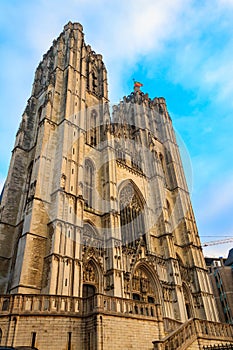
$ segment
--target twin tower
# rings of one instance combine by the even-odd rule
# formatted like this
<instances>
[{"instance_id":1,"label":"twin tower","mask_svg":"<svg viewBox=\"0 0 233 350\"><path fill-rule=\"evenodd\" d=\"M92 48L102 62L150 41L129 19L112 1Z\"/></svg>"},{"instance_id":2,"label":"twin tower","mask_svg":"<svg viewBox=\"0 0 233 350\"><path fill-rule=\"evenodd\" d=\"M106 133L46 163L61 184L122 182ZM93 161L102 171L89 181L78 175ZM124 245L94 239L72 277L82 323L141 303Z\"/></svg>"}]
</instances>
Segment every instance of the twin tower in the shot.
<instances>
[{"instance_id":1,"label":"twin tower","mask_svg":"<svg viewBox=\"0 0 233 350\"><path fill-rule=\"evenodd\" d=\"M2 195L0 217L0 293L0 345L31 345L41 350L52 349L83 350L100 349L152 349L152 340L159 341L194 318L207 323L211 321L216 323L218 317L209 281L174 131L164 98L151 98L135 84L134 91L117 105L110 106L108 98L107 72L101 55L95 53L84 41L84 36L81 24L69 22L37 67L31 96L28 101L16 138L8 175Z\"/></svg>"}]
</instances>

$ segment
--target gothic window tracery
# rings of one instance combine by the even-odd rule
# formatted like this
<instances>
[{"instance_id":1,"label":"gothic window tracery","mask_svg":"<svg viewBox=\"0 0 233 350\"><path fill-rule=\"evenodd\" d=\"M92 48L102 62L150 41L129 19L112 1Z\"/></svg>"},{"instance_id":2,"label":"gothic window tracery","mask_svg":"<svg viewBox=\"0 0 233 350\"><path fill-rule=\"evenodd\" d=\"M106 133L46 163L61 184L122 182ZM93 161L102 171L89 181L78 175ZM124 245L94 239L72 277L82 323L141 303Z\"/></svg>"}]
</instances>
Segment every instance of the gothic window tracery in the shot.
<instances>
[{"instance_id":1,"label":"gothic window tracery","mask_svg":"<svg viewBox=\"0 0 233 350\"><path fill-rule=\"evenodd\" d=\"M88 158L85 162L84 171L84 197L85 203L87 207L92 208L94 199L93 197L94 193L94 167L92 163Z\"/></svg>"},{"instance_id":2,"label":"gothic window tracery","mask_svg":"<svg viewBox=\"0 0 233 350\"><path fill-rule=\"evenodd\" d=\"M84 259L88 259L92 256L95 256L97 259L102 258L103 254L103 240L95 230L89 223L85 223L84 226L82 241L83 243L83 255Z\"/></svg>"},{"instance_id":3,"label":"gothic window tracery","mask_svg":"<svg viewBox=\"0 0 233 350\"><path fill-rule=\"evenodd\" d=\"M133 152L133 153L131 157L131 163L132 167L138 169L136 170L142 171L141 166L141 158L140 153Z\"/></svg>"},{"instance_id":4,"label":"gothic window tracery","mask_svg":"<svg viewBox=\"0 0 233 350\"><path fill-rule=\"evenodd\" d=\"M125 163L126 161L126 157L125 153L122 148L120 144L117 141L115 144L116 153L116 157L117 161L119 161Z\"/></svg>"},{"instance_id":5,"label":"gothic window tracery","mask_svg":"<svg viewBox=\"0 0 233 350\"><path fill-rule=\"evenodd\" d=\"M145 238L144 216L143 211L143 206L140 200L138 195L135 191L134 187L130 183L121 190L120 197L120 215L121 231L122 241L123 245L135 246L136 241L141 237Z\"/></svg>"}]
</instances>

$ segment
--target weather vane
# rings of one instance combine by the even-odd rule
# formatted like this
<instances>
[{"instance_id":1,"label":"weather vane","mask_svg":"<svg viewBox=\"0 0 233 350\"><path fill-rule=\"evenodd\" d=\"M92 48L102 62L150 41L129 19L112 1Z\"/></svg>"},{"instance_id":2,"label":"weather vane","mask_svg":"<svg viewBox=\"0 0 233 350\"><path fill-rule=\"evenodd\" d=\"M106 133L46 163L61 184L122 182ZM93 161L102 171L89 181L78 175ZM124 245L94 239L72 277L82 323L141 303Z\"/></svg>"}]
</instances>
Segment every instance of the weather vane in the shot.
<instances>
[{"instance_id":1,"label":"weather vane","mask_svg":"<svg viewBox=\"0 0 233 350\"><path fill-rule=\"evenodd\" d=\"M133 80L134 84L134 91L140 91L140 87L141 87L144 85L138 81L137 82L134 78Z\"/></svg>"}]
</instances>

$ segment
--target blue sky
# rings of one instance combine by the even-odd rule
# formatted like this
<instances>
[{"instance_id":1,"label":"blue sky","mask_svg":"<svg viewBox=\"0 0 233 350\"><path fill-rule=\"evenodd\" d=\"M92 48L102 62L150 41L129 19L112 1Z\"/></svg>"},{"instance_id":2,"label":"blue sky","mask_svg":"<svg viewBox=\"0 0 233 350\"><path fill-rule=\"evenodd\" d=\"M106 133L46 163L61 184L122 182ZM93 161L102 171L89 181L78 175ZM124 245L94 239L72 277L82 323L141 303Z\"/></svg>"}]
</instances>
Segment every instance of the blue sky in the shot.
<instances>
[{"instance_id":1,"label":"blue sky","mask_svg":"<svg viewBox=\"0 0 233 350\"><path fill-rule=\"evenodd\" d=\"M0 36L1 58L0 83L0 188L4 184L15 136L26 102L30 95L35 69L44 54L69 20L81 23L84 27L85 41L97 52L102 54L108 71L110 99L112 103L118 102L121 97L132 92L132 78L141 81L144 85L142 90L149 93L150 97L165 96L174 126L187 150L185 157L186 170L192 201L200 235L202 241L220 240L233 235L233 83L233 0L210 0L202 1L180 0L111 0L39 0L35 1L23 0L0 0ZM226 256L233 243L211 246L204 249L204 255Z\"/></svg>"}]
</instances>

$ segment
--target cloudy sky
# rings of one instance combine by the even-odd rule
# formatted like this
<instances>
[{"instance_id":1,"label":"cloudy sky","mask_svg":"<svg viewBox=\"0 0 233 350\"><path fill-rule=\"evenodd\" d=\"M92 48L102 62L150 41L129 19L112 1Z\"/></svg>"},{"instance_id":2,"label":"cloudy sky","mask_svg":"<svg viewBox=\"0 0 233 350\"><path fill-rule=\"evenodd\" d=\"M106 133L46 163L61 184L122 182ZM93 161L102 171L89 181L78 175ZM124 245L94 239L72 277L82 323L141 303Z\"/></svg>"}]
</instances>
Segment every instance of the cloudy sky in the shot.
<instances>
[{"instance_id":1,"label":"cloudy sky","mask_svg":"<svg viewBox=\"0 0 233 350\"><path fill-rule=\"evenodd\" d=\"M150 97L165 96L182 151L194 209L202 242L224 239L233 236L233 49L233 0L205 0L201 1L183 0L57 0L10 0L0 0L0 34L1 56L0 85L0 185L1 188L6 176L15 136L26 102L30 95L35 69L44 54L69 20L82 23L84 29L86 43L90 44L95 51L102 54L108 71L110 100L117 103L121 97L132 92L132 78L141 81L144 85L142 90L149 93ZM233 243L210 246L204 249L204 255L226 256Z\"/></svg>"}]
</instances>

